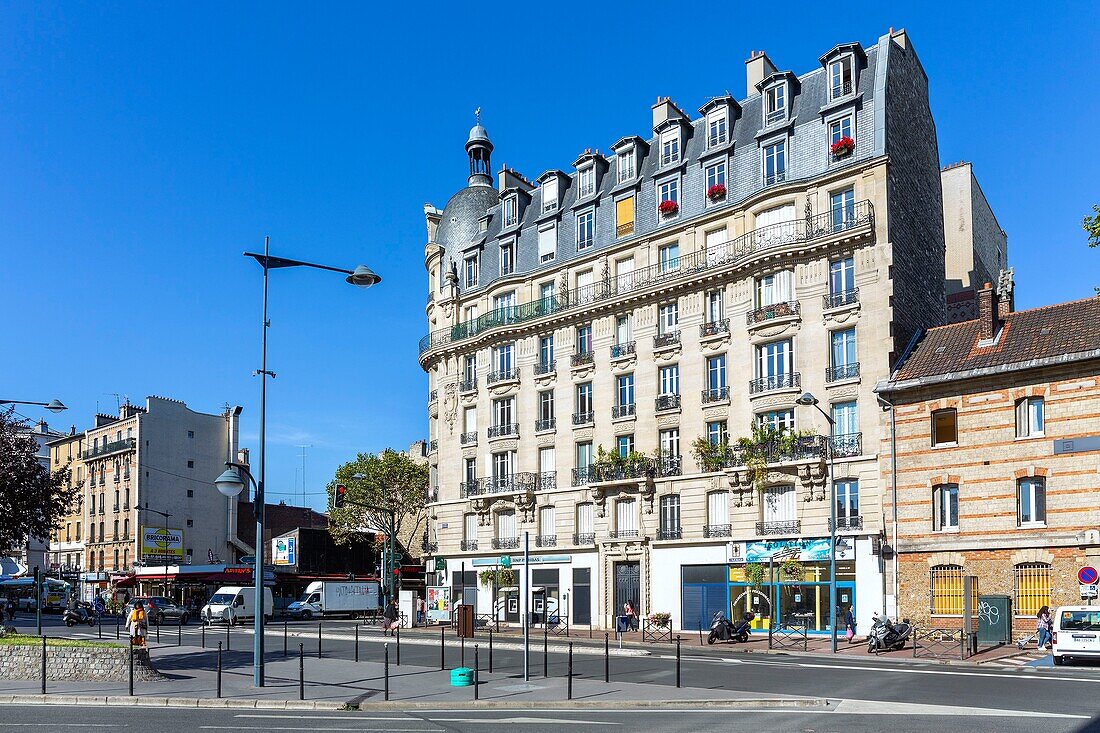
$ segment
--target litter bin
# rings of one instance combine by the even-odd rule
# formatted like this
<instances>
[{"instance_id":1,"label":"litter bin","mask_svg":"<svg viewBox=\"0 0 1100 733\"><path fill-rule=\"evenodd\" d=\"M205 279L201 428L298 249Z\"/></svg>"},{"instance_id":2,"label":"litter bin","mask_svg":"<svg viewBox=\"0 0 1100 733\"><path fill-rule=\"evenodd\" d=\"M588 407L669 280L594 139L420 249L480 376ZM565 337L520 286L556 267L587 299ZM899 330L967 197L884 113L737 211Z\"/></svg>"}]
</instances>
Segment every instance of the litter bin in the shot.
<instances>
[{"instance_id":1,"label":"litter bin","mask_svg":"<svg viewBox=\"0 0 1100 733\"><path fill-rule=\"evenodd\" d=\"M474 606L467 604L459 604L456 609L458 633L460 637L470 638L474 636Z\"/></svg>"}]
</instances>

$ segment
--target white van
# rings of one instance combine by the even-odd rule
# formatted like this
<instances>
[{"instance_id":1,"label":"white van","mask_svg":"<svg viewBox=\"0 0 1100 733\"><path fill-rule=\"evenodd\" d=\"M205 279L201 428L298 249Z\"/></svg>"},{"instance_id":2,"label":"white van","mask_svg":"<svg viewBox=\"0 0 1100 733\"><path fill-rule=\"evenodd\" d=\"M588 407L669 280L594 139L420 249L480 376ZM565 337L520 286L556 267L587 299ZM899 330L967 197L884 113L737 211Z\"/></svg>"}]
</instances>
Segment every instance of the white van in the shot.
<instances>
[{"instance_id":1,"label":"white van","mask_svg":"<svg viewBox=\"0 0 1100 733\"><path fill-rule=\"evenodd\" d=\"M1054 665L1063 665L1075 658L1100 658L1100 606L1066 606L1059 607L1053 619L1052 655Z\"/></svg>"},{"instance_id":2,"label":"white van","mask_svg":"<svg viewBox=\"0 0 1100 733\"><path fill-rule=\"evenodd\" d=\"M223 622L233 625L254 617L255 587L226 586L219 588L203 607L199 613L203 624L219 623ZM263 615L268 621L273 618L274 603L271 589L264 587L264 604Z\"/></svg>"}]
</instances>

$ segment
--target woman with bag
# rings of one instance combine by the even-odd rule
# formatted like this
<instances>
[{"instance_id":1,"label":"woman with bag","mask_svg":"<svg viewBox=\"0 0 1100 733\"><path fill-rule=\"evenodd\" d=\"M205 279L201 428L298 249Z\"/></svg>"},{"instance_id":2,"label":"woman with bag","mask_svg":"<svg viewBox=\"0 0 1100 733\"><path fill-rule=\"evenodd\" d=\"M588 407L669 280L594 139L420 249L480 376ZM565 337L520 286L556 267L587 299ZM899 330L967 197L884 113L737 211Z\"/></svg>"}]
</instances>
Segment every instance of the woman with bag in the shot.
<instances>
[{"instance_id":1,"label":"woman with bag","mask_svg":"<svg viewBox=\"0 0 1100 733\"><path fill-rule=\"evenodd\" d=\"M131 645L138 646L145 646L145 639L147 626L146 621L146 615L142 601L136 601L127 619L127 624L131 640Z\"/></svg>"},{"instance_id":2,"label":"woman with bag","mask_svg":"<svg viewBox=\"0 0 1100 733\"><path fill-rule=\"evenodd\" d=\"M383 631L384 635L395 635L399 622L399 613L395 601L391 599L387 605L383 612Z\"/></svg>"},{"instance_id":3,"label":"woman with bag","mask_svg":"<svg viewBox=\"0 0 1100 733\"><path fill-rule=\"evenodd\" d=\"M1050 614L1049 607L1044 605L1037 613L1037 623L1038 649L1045 649L1050 648L1052 639L1052 619Z\"/></svg>"},{"instance_id":4,"label":"woman with bag","mask_svg":"<svg viewBox=\"0 0 1100 733\"><path fill-rule=\"evenodd\" d=\"M856 620L854 614L854 608L850 605L845 613L844 618L846 629L846 638L849 644L854 643L856 627Z\"/></svg>"}]
</instances>

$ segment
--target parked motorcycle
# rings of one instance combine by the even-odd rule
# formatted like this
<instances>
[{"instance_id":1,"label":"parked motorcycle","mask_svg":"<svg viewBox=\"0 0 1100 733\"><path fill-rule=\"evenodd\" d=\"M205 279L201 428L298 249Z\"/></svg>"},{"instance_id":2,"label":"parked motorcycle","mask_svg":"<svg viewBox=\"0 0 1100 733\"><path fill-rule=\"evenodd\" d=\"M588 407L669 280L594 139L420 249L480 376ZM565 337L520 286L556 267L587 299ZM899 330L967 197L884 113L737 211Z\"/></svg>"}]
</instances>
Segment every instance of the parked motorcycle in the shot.
<instances>
[{"instance_id":1,"label":"parked motorcycle","mask_svg":"<svg viewBox=\"0 0 1100 733\"><path fill-rule=\"evenodd\" d=\"M62 617L67 627L72 627L79 623L81 624L86 623L90 626L95 626L96 621L96 617L86 605L77 605L65 610Z\"/></svg>"},{"instance_id":2,"label":"parked motorcycle","mask_svg":"<svg viewBox=\"0 0 1100 733\"><path fill-rule=\"evenodd\" d=\"M873 623L867 637L868 641L868 653L877 653L881 651L903 649L913 630L911 624L903 622L894 623L887 617L880 617L876 612L873 616Z\"/></svg>"},{"instance_id":3,"label":"parked motorcycle","mask_svg":"<svg viewBox=\"0 0 1100 733\"><path fill-rule=\"evenodd\" d=\"M748 641L751 630L750 622L756 617L750 612L745 614L741 620L735 624L726 618L722 612L714 613L712 624L707 643L712 645L717 641L734 641L744 643Z\"/></svg>"}]
</instances>

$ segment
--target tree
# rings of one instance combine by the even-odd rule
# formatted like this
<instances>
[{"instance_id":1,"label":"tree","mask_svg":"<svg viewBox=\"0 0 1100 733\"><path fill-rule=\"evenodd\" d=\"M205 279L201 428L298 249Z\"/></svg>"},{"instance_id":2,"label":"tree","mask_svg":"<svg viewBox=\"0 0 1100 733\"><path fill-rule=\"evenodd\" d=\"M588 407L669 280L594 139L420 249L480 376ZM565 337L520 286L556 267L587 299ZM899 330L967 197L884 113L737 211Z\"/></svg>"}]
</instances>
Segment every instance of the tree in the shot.
<instances>
[{"instance_id":1,"label":"tree","mask_svg":"<svg viewBox=\"0 0 1100 733\"><path fill-rule=\"evenodd\" d=\"M1088 247L1093 248L1100 247L1100 205L1093 205L1093 215L1084 217L1082 225L1088 236ZM1100 287L1095 288L1097 294L1100 295Z\"/></svg>"},{"instance_id":2,"label":"tree","mask_svg":"<svg viewBox=\"0 0 1100 733\"><path fill-rule=\"evenodd\" d=\"M427 519L425 509L428 484L428 466L414 462L409 456L389 449L377 455L361 453L352 461L341 465L327 488L331 500L336 486L341 484L346 487L347 506L340 508L332 508L330 512L330 533L338 543L345 544L368 533L385 533L388 527L388 512L365 508L355 505L364 504L393 509L395 513L395 536L399 544L408 549L413 547ZM357 474L364 474L364 479L352 478Z\"/></svg>"},{"instance_id":3,"label":"tree","mask_svg":"<svg viewBox=\"0 0 1100 733\"><path fill-rule=\"evenodd\" d=\"M78 488L69 486L70 474L68 466L52 472L41 464L37 456L38 443L28 430L25 422L13 418L13 410L0 411L0 549L15 548L25 543L28 537L47 538L53 533L60 519L67 513L78 492Z\"/></svg>"}]
</instances>

